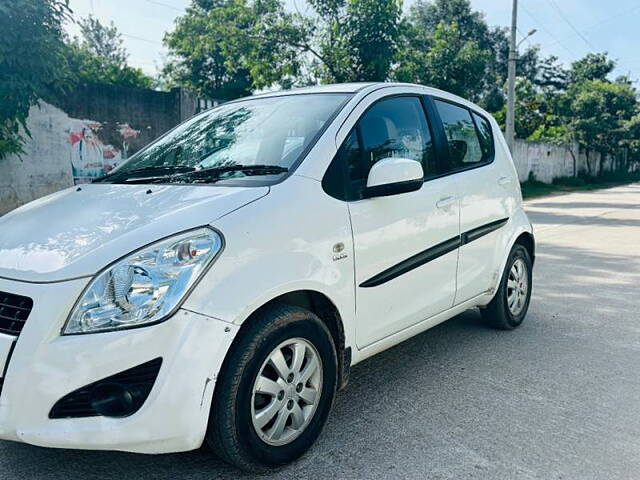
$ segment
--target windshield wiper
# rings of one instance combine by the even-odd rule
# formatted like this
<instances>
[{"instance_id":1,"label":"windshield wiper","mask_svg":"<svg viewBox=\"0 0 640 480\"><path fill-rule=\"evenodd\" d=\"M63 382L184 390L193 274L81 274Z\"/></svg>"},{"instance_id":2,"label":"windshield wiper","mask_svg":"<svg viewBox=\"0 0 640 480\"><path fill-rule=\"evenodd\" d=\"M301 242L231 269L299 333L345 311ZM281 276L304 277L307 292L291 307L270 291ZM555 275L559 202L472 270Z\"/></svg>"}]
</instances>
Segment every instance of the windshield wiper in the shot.
<instances>
[{"instance_id":1,"label":"windshield wiper","mask_svg":"<svg viewBox=\"0 0 640 480\"><path fill-rule=\"evenodd\" d=\"M225 173L238 171L243 173L247 176L262 175L275 175L288 172L288 168L277 165L261 165L233 165L212 167L200 170L190 167L180 167L184 170L178 173L169 169L168 174L162 175L136 176L122 180L123 183L143 183L156 182L169 179L171 182L180 183L186 183L202 181L218 181L221 175ZM144 173L144 170L140 168L139 173ZM133 170L128 173L134 172Z\"/></svg>"},{"instance_id":2,"label":"windshield wiper","mask_svg":"<svg viewBox=\"0 0 640 480\"><path fill-rule=\"evenodd\" d=\"M185 166L147 166L145 167L135 168L130 170L116 171L94 180L93 182L98 182L107 179L123 177L125 182L135 180L162 178L178 173L178 174L192 171L196 168ZM129 175L134 175L133 177L129 177ZM147 177L144 175L150 175Z\"/></svg>"},{"instance_id":3,"label":"windshield wiper","mask_svg":"<svg viewBox=\"0 0 640 480\"><path fill-rule=\"evenodd\" d=\"M195 167L175 165L174 166L168 165L163 166L150 166L132 169L127 171L127 173L152 173L169 172L167 173L175 172L179 173L191 171L195 170Z\"/></svg>"},{"instance_id":4,"label":"windshield wiper","mask_svg":"<svg viewBox=\"0 0 640 480\"><path fill-rule=\"evenodd\" d=\"M221 174L231 172L241 172L247 175L271 175L284 173L288 172L288 168L277 165L272 165L259 164L255 165L237 165L217 166L178 174L179 177L199 178L203 177L208 178L212 177L216 178Z\"/></svg>"}]
</instances>

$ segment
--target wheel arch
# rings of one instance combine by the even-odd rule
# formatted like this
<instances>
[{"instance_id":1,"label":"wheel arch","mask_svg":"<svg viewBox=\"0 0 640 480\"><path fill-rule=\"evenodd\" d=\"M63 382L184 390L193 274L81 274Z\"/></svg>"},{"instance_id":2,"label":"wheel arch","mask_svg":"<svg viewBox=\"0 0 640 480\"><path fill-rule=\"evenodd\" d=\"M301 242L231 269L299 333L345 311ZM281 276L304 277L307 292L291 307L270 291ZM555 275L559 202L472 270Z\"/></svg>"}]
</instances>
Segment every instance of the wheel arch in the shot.
<instances>
[{"instance_id":1,"label":"wheel arch","mask_svg":"<svg viewBox=\"0 0 640 480\"><path fill-rule=\"evenodd\" d=\"M306 309L318 316L328 329L334 341L338 363L338 390L343 389L348 383L351 360L351 348L345 348L345 335L343 319L335 303L325 294L316 290L306 289L288 291L272 298L254 309L242 323L228 351L231 351L234 345L250 327L263 311L274 305L282 304Z\"/></svg>"},{"instance_id":2,"label":"wheel arch","mask_svg":"<svg viewBox=\"0 0 640 480\"><path fill-rule=\"evenodd\" d=\"M524 246L528 252L531 259L533 265L535 261L535 240L533 234L530 232L525 231L518 236L513 243L512 245L519 244Z\"/></svg>"},{"instance_id":3,"label":"wheel arch","mask_svg":"<svg viewBox=\"0 0 640 480\"><path fill-rule=\"evenodd\" d=\"M506 237L505 242L500 245L496 250L499 260L497 264L498 269L495 272L494 278L487 293L479 304L480 307L484 307L492 300L496 293L511 250L517 244L523 245L527 250L530 255L533 264L535 256L535 240L531 224L522 209L518 209L510 220L509 224L512 225L512 229Z\"/></svg>"}]
</instances>

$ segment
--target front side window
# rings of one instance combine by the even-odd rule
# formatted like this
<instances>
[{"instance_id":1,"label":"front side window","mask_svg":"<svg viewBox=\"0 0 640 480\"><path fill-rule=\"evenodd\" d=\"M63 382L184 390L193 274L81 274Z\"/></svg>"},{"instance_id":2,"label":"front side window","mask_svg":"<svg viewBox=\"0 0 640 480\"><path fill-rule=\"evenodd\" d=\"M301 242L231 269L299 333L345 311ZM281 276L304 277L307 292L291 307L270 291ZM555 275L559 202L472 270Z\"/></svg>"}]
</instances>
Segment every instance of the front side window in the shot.
<instances>
[{"instance_id":1,"label":"front side window","mask_svg":"<svg viewBox=\"0 0 640 480\"><path fill-rule=\"evenodd\" d=\"M352 132L343 146L349 179L364 186L371 167L378 161L385 158L406 158L421 162L426 178L436 173L434 148L421 101L415 97L394 97L377 102L360 119L356 128L360 136L359 154L354 154L355 146L353 142L357 140L356 131Z\"/></svg>"},{"instance_id":2,"label":"front side window","mask_svg":"<svg viewBox=\"0 0 640 480\"><path fill-rule=\"evenodd\" d=\"M448 145L450 165L450 170L456 170L482 163L489 160L488 153L489 141L492 142L489 125L482 119L485 123L484 135L480 135L470 111L463 107L439 100L434 100L435 104L442 121Z\"/></svg>"},{"instance_id":3,"label":"front side window","mask_svg":"<svg viewBox=\"0 0 640 480\"><path fill-rule=\"evenodd\" d=\"M274 97L249 99L222 105L195 117L179 126L169 133L133 156L110 174L99 181L106 183L213 183L242 184L257 180L277 181L295 166L307 148L313 144L328 122L349 97L349 94L302 94Z\"/></svg>"}]
</instances>

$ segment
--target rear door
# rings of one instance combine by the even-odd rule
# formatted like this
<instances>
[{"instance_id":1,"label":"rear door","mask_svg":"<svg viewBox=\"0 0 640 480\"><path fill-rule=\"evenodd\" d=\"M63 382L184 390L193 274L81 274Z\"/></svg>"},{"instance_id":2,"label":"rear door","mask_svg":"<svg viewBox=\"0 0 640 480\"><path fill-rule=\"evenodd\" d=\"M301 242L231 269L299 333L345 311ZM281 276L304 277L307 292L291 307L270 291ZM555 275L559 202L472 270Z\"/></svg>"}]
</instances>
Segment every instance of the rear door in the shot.
<instances>
[{"instance_id":1,"label":"rear door","mask_svg":"<svg viewBox=\"0 0 640 480\"><path fill-rule=\"evenodd\" d=\"M425 115L423 100L418 96L405 96L385 97L373 104L362 116L345 141L339 153L344 159L347 180L353 196L349 204L354 245L356 288L356 334L358 347L363 348L426 319L451 307L454 301L459 229L459 211L455 184L452 178L436 178L440 173L433 142L433 137ZM391 196L363 199L361 195L370 169L375 162L387 157L403 157L421 162L425 173L425 182L420 190Z\"/></svg>"},{"instance_id":2,"label":"rear door","mask_svg":"<svg viewBox=\"0 0 640 480\"><path fill-rule=\"evenodd\" d=\"M489 120L479 113L462 105L443 99L433 98L433 105L443 128L449 153L448 172L455 181L460 201L460 222L461 242L458 265L456 305L487 291L497 281L496 250L503 242L497 242L498 236L505 233L504 227L514 207L514 197L511 193L515 179L511 178L509 170L503 168L503 162L496 159L494 141Z\"/></svg>"}]
</instances>

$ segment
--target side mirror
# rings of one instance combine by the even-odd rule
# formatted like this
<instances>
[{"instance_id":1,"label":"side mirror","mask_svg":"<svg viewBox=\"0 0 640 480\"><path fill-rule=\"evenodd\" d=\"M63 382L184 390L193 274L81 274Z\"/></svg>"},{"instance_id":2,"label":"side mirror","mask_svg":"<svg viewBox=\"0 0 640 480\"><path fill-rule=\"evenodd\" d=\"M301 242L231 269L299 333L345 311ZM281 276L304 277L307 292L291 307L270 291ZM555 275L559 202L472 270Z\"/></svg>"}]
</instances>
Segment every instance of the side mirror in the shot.
<instances>
[{"instance_id":1,"label":"side mirror","mask_svg":"<svg viewBox=\"0 0 640 480\"><path fill-rule=\"evenodd\" d=\"M387 196L419 190L423 184L424 180L424 175L421 163L414 160L403 158L385 158L375 163L372 167L369 173L366 187L363 193L364 198Z\"/></svg>"}]
</instances>

